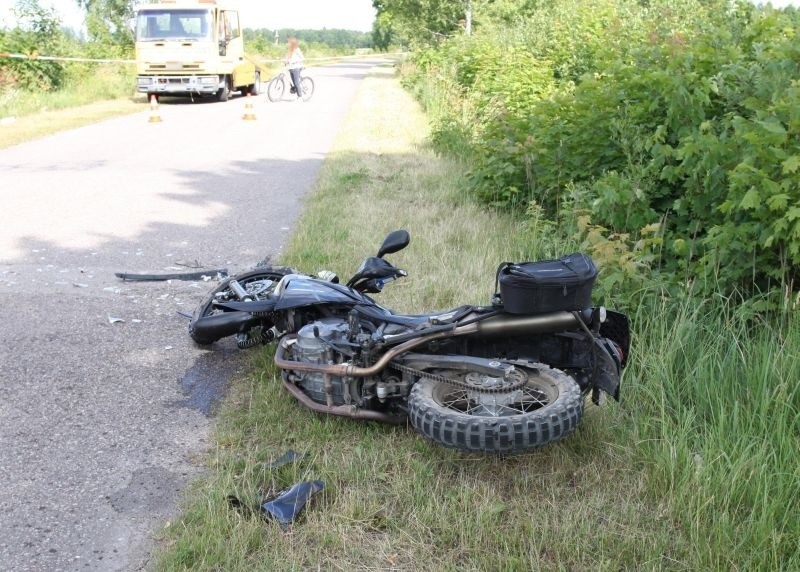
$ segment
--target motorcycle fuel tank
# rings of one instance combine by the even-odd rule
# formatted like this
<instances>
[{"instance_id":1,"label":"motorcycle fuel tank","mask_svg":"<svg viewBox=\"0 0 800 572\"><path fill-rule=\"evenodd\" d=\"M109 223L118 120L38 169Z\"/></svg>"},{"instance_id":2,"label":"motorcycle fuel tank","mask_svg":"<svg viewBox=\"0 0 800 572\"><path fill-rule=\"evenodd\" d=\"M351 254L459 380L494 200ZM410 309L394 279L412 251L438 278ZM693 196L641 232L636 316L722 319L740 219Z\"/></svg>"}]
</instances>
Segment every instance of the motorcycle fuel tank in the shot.
<instances>
[{"instance_id":1,"label":"motorcycle fuel tank","mask_svg":"<svg viewBox=\"0 0 800 572\"><path fill-rule=\"evenodd\" d=\"M284 310L318 304L342 304L349 305L362 304L375 305L372 301L355 291L342 285L301 276L286 277L285 282L274 310Z\"/></svg>"}]
</instances>

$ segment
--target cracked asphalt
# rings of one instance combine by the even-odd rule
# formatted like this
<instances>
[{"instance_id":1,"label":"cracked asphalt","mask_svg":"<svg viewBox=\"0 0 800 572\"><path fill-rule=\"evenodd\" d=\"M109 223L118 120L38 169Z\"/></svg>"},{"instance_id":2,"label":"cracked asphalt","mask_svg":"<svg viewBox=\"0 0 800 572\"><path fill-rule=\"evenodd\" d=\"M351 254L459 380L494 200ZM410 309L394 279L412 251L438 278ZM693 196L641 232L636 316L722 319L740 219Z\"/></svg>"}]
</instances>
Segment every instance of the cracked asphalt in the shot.
<instances>
[{"instance_id":1,"label":"cracked asphalt","mask_svg":"<svg viewBox=\"0 0 800 572\"><path fill-rule=\"evenodd\" d=\"M228 382L249 367L248 355L221 343L212 353L193 348L186 332L187 320L177 312L190 312L214 282L121 282L114 272L176 272L198 262L207 267L226 267L232 272L248 269L266 256L279 256L361 79L376 62L358 62L307 70L317 83L313 101L304 104L267 102L265 97L253 98L257 121L243 121L245 98L237 97L226 103L165 101L160 106L161 123L148 123L148 111L65 132L0 151L0 407L0 568L8 570L137 570L149 567L155 532L177 514L177 503L187 484L201 473L214 407Z\"/></svg>"}]
</instances>

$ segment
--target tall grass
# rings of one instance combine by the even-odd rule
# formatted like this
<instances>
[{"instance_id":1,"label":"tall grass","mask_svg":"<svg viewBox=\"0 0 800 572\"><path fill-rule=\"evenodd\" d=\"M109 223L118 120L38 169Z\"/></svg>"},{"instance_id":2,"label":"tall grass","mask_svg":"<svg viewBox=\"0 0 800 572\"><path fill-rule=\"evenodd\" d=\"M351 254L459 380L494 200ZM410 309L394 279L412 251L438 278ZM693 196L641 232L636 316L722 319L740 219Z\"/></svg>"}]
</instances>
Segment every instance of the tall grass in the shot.
<instances>
[{"instance_id":1,"label":"tall grass","mask_svg":"<svg viewBox=\"0 0 800 572\"><path fill-rule=\"evenodd\" d=\"M0 92L0 117L22 117L42 112L69 108L104 100L120 98L131 98L135 96L135 66L128 64L107 64L99 65L77 64L68 64L67 78L61 89L50 91L32 91L10 88Z\"/></svg>"},{"instance_id":2,"label":"tall grass","mask_svg":"<svg viewBox=\"0 0 800 572\"><path fill-rule=\"evenodd\" d=\"M627 377L632 388L628 400L642 411L634 420L641 441L640 453L650 472L649 490L662 497L688 537L692 562L709 569L800 569L800 331L800 323L792 315L760 315L730 299L719 297L701 300L687 296L684 300L664 299L638 306L632 318L637 332L634 359Z\"/></svg>"}]
</instances>

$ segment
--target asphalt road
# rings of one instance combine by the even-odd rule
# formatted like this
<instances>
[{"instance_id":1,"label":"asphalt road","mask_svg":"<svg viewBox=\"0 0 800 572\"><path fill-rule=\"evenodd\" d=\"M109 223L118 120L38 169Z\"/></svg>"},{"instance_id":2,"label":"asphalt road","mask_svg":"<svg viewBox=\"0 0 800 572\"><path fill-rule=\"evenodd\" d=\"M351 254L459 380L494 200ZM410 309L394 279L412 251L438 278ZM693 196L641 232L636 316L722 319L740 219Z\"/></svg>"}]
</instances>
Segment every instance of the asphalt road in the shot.
<instances>
[{"instance_id":1,"label":"asphalt road","mask_svg":"<svg viewBox=\"0 0 800 572\"><path fill-rule=\"evenodd\" d=\"M99 123L0 151L0 506L0 570L135 570L148 566L153 532L174 516L180 492L200 473L215 402L229 380L248 367L247 352L228 351L224 345L209 353L192 348L186 333L187 320L176 312L190 312L210 286L210 282L124 283L114 277L114 272L168 272L194 262L239 272L280 253L358 85L373 63L350 63L309 70L318 87L311 103L268 103L265 97L253 98L257 121L242 121L246 99L239 96L226 103L161 102L161 123L148 123L148 111Z\"/></svg>"}]
</instances>

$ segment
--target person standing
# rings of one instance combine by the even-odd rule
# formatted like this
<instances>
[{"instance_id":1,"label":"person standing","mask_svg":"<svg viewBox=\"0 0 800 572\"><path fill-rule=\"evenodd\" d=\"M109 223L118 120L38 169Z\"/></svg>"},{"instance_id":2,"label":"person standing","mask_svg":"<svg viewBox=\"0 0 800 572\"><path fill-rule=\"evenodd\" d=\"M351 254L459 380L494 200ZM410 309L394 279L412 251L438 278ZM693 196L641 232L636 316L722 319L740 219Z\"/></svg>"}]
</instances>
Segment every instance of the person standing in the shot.
<instances>
[{"instance_id":1,"label":"person standing","mask_svg":"<svg viewBox=\"0 0 800 572\"><path fill-rule=\"evenodd\" d=\"M303 96L300 73L304 65L304 57L299 45L298 40L296 36L288 36L287 43L288 50L286 58L287 64L295 92L297 96L297 101L303 101Z\"/></svg>"}]
</instances>

